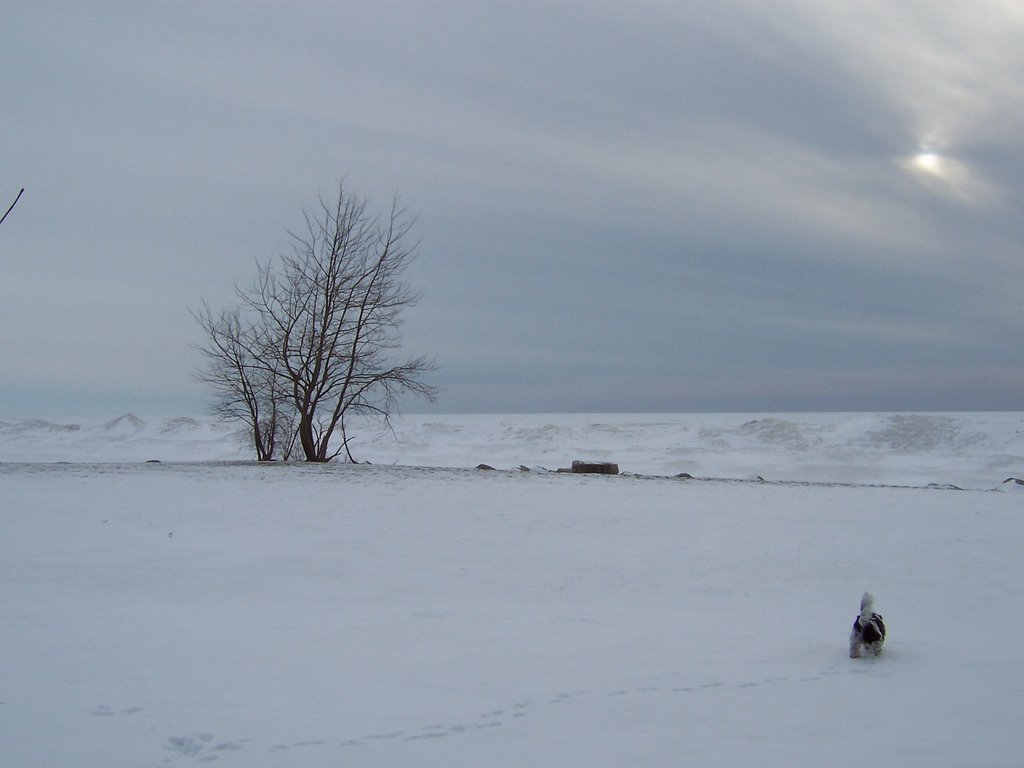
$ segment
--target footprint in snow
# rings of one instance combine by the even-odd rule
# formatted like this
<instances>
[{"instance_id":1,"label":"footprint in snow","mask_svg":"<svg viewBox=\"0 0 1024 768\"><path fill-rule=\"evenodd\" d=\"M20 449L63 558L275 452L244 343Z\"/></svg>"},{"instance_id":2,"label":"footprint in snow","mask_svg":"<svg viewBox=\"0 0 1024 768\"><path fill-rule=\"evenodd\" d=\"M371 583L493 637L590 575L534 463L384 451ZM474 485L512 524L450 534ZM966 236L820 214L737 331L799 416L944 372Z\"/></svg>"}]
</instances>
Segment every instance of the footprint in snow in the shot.
<instances>
[{"instance_id":1,"label":"footprint in snow","mask_svg":"<svg viewBox=\"0 0 1024 768\"><path fill-rule=\"evenodd\" d=\"M223 752L241 750L248 739L229 742L214 743L214 735L210 733L196 733L189 736L179 736L169 737L165 743L165 750L170 751L181 757L193 758L202 763L209 763L218 760Z\"/></svg>"},{"instance_id":2,"label":"footprint in snow","mask_svg":"<svg viewBox=\"0 0 1024 768\"><path fill-rule=\"evenodd\" d=\"M357 739L350 739L339 743L340 746L349 747L365 746L369 742L397 739L408 742L436 740L453 734L460 735L484 729L501 727L503 723L499 719L509 713L504 709L495 709L480 714L478 722L466 724L458 723L453 725L435 724L421 728L418 732L395 731L373 734ZM607 697L620 697L663 692L677 694L683 693L692 694L719 689L747 689L763 685L792 682L792 678L777 676L754 681L727 683L719 681L667 688L656 686L647 686L628 689L616 689L603 693ZM548 705L560 704L594 694L589 688L576 691L560 693L546 700ZM512 718L522 718L527 716L529 709L537 703L531 699L525 698L517 701L509 707ZM821 679L826 676L840 673L838 666L834 665L815 675L797 679L801 683Z\"/></svg>"},{"instance_id":3,"label":"footprint in snow","mask_svg":"<svg viewBox=\"0 0 1024 768\"><path fill-rule=\"evenodd\" d=\"M143 711L143 708L136 706L118 710L106 705L97 705L91 712L92 716L102 717L112 717L116 715L128 715L137 713Z\"/></svg>"},{"instance_id":4,"label":"footprint in snow","mask_svg":"<svg viewBox=\"0 0 1024 768\"><path fill-rule=\"evenodd\" d=\"M406 734L404 731L394 731L396 732L391 732L371 735L366 738L371 740L389 740L398 738Z\"/></svg>"},{"instance_id":5,"label":"footprint in snow","mask_svg":"<svg viewBox=\"0 0 1024 768\"><path fill-rule=\"evenodd\" d=\"M302 748L312 746L318 746L325 745L327 742L323 740L311 740L307 741L297 742L289 745L287 744L278 744L271 747L268 751L277 752L286 751L295 748Z\"/></svg>"}]
</instances>

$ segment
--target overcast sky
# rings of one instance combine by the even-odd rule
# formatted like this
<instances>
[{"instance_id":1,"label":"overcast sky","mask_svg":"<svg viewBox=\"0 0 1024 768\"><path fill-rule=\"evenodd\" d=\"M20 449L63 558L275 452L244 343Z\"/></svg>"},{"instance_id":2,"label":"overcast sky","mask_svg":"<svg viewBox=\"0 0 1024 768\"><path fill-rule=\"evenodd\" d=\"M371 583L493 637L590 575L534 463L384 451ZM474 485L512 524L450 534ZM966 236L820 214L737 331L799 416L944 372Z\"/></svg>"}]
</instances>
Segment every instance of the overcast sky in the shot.
<instances>
[{"instance_id":1,"label":"overcast sky","mask_svg":"<svg viewBox=\"0 0 1024 768\"><path fill-rule=\"evenodd\" d=\"M5 4L0 25L0 216L23 186L27 192L0 229L0 418L202 414L207 394L191 377L199 335L188 308L231 302L233 284L249 282L256 262L288 249L288 234L341 178L383 212L396 194L417 216L418 257L407 276L424 298L406 317L406 351L436 358L437 412L908 410L1024 410L1024 6L1017 0L843 2L735 0L515 2L15 2Z\"/></svg>"}]
</instances>

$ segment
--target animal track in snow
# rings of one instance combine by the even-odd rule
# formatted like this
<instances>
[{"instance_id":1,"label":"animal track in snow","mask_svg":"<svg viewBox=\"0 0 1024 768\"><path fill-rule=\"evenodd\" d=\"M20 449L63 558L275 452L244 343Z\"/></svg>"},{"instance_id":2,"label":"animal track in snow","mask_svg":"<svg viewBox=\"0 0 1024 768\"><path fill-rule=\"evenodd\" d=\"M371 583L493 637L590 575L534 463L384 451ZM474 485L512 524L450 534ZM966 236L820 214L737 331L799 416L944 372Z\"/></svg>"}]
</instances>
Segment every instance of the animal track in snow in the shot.
<instances>
[{"instance_id":1,"label":"animal track in snow","mask_svg":"<svg viewBox=\"0 0 1024 768\"><path fill-rule=\"evenodd\" d=\"M547 706L566 705L595 696L614 697L644 697L658 694L665 696L686 695L690 696L711 695L716 691L743 690L765 685L802 684L820 680L843 672L839 664L834 664L814 674L798 678L779 676L734 682L714 681L674 686L645 686L618 688L597 692L587 689L565 691L540 699L522 698L507 706L484 711L475 717L462 722L434 722L416 729L382 731L334 742L338 746L348 748L364 748L390 741L417 742L427 743L452 736L461 736L502 727L509 719L524 718ZM246 740L214 744L214 736L208 733L198 733L190 736L170 737L164 747L182 757L193 759L198 762L211 762L219 758L218 752L241 749ZM282 752L292 749L325 745L329 742L323 738L287 744L275 744L268 749L272 752ZM92 713L105 716L115 714L110 707L100 706ZM127 714L134 710L122 710L120 714Z\"/></svg>"},{"instance_id":2,"label":"animal track in snow","mask_svg":"<svg viewBox=\"0 0 1024 768\"><path fill-rule=\"evenodd\" d=\"M165 750L175 753L175 759L183 757L193 759L201 763L210 763L219 759L223 752L241 750L248 739L226 742L214 743L214 735L210 733L195 733L189 736L177 736L169 737L165 743ZM163 764L170 764L166 759Z\"/></svg>"},{"instance_id":3,"label":"animal track in snow","mask_svg":"<svg viewBox=\"0 0 1024 768\"><path fill-rule=\"evenodd\" d=\"M428 725L414 731L397 731L373 734L340 742L340 746L349 747L367 746L375 742L398 739L407 742L431 741L454 735L462 735L503 726L506 718L525 718L538 706L534 699L524 698L518 700L507 708L500 708L483 712L474 722L448 724L438 723ZM771 684L790 682L790 677L770 677L762 680L731 683L716 681L676 687L642 686L634 688L618 688L602 693L606 697L625 697L658 694L698 694L706 691L750 688ZM542 700L540 706L560 705L593 696L594 692L588 689L582 689L558 693ZM818 679L827 674L834 674L831 669L801 681Z\"/></svg>"},{"instance_id":4,"label":"animal track in snow","mask_svg":"<svg viewBox=\"0 0 1024 768\"><path fill-rule=\"evenodd\" d=\"M591 692L588 690L581 690L576 692L562 693L549 700L549 704L557 704L562 703L571 699L585 696Z\"/></svg>"},{"instance_id":5,"label":"animal track in snow","mask_svg":"<svg viewBox=\"0 0 1024 768\"><path fill-rule=\"evenodd\" d=\"M135 706L119 710L117 710L107 705L97 705L91 712L92 716L103 717L112 717L116 715L130 715L143 711L142 707Z\"/></svg>"},{"instance_id":6,"label":"animal track in snow","mask_svg":"<svg viewBox=\"0 0 1024 768\"><path fill-rule=\"evenodd\" d=\"M302 748L312 746L321 746L327 744L327 742L323 740L308 740L306 741L298 742L291 744L278 744L271 747L269 751L274 752L280 752L289 750L295 748Z\"/></svg>"}]
</instances>

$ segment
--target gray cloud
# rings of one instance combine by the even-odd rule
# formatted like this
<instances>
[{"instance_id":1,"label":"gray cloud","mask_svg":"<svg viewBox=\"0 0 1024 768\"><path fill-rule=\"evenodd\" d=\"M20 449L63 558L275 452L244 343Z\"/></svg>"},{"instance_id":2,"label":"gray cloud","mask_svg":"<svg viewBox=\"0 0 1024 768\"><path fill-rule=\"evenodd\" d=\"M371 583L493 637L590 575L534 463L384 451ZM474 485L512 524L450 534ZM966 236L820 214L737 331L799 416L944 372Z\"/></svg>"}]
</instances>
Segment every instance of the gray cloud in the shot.
<instances>
[{"instance_id":1,"label":"gray cloud","mask_svg":"<svg viewBox=\"0 0 1024 768\"><path fill-rule=\"evenodd\" d=\"M828 4L799 0L766 5L740 1L685 3L76 4L16 3L0 34L10 65L0 72L4 103L0 189L27 194L0 231L4 276L0 314L0 417L129 409L172 412L201 409L204 393L189 377L196 331L187 310L202 297L225 302L255 263L288 247L286 231L341 177L383 206L395 192L419 215L420 256L408 276L424 295L406 323L408 346L438 358L439 410L920 409L1021 408L1024 368L1018 341L1024 322L1024 225L1021 221L1024 115L1024 17L1014 3L991 0L960 7L905 1Z\"/></svg>"}]
</instances>

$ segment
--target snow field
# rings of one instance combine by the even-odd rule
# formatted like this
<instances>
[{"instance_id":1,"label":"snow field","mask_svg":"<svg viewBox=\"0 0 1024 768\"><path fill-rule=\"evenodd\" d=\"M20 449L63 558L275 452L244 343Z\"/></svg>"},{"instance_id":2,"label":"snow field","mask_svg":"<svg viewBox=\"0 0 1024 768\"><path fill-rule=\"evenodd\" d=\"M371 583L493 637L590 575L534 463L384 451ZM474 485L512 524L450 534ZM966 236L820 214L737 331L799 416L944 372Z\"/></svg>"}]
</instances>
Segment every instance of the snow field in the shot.
<instances>
[{"instance_id":1,"label":"snow field","mask_svg":"<svg viewBox=\"0 0 1024 768\"><path fill-rule=\"evenodd\" d=\"M868 753L895 765L1019 766L1018 714L1024 702L1021 601L1022 496L1011 492L774 485L401 467L167 464L0 464L0 647L0 736L9 766L144 766L206 764L229 766L495 766L860 765ZM891 633L880 659L848 660L846 638L863 590L872 589Z\"/></svg>"}]
</instances>

